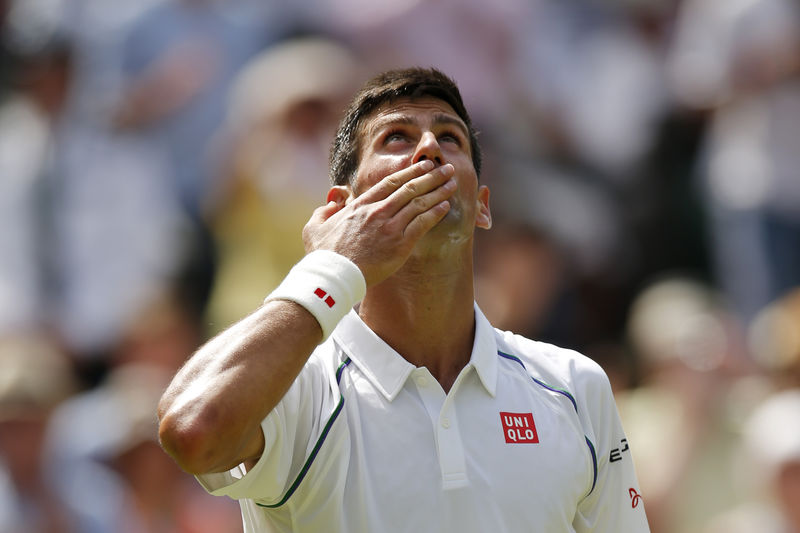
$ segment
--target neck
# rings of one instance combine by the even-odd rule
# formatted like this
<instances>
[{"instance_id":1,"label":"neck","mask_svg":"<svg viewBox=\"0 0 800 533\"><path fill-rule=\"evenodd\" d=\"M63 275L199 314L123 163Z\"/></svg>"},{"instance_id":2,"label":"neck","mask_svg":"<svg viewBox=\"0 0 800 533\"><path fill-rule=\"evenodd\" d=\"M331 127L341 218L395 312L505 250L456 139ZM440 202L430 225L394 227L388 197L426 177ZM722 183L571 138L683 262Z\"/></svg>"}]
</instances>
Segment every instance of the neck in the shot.
<instances>
[{"instance_id":1,"label":"neck","mask_svg":"<svg viewBox=\"0 0 800 533\"><path fill-rule=\"evenodd\" d=\"M449 390L462 368L469 362L473 346L475 324L473 303L474 298L471 249L454 256L440 257L435 261L413 257L395 274L383 282L369 289L359 308L359 314L366 324L396 351L415 366L426 367L442 386L445 391Z\"/></svg>"}]
</instances>

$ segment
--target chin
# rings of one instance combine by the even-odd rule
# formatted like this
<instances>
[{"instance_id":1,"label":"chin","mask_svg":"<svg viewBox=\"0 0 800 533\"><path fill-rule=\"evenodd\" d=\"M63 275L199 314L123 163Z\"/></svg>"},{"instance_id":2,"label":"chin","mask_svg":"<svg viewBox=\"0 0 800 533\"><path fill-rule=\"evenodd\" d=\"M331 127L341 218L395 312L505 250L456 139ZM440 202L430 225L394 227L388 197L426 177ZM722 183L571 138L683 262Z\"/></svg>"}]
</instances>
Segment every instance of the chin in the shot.
<instances>
[{"instance_id":1,"label":"chin","mask_svg":"<svg viewBox=\"0 0 800 533\"><path fill-rule=\"evenodd\" d=\"M442 220L433 227L428 234L429 238L449 243L458 243L466 240L472 235L473 227L466 227L464 213L459 209L451 209Z\"/></svg>"},{"instance_id":2,"label":"chin","mask_svg":"<svg viewBox=\"0 0 800 533\"><path fill-rule=\"evenodd\" d=\"M458 226L462 223L463 217L463 213L457 208L452 207L443 218L435 225L433 229L446 228L454 228Z\"/></svg>"}]
</instances>

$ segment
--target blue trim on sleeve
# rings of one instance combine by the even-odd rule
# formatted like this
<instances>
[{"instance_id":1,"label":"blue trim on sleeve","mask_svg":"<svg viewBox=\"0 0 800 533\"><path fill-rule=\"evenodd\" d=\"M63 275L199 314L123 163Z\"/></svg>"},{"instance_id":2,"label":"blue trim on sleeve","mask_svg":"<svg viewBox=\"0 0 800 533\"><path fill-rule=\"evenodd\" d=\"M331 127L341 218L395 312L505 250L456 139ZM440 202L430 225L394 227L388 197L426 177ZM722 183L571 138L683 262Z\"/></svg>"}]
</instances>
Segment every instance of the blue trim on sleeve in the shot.
<instances>
[{"instance_id":1,"label":"blue trim on sleeve","mask_svg":"<svg viewBox=\"0 0 800 533\"><path fill-rule=\"evenodd\" d=\"M578 413L577 403L573 395L568 391L554 387L528 374L535 383L548 390L562 395L570 400L576 413ZM598 473L598 468L596 452L593 444L585 434L585 439L591 455L593 470L593 480L591 489L589 495L594 489L597 481ZM514 361L520 365L527 373L527 369L522 361L517 357L498 350L498 355L506 359Z\"/></svg>"},{"instance_id":2,"label":"blue trim on sleeve","mask_svg":"<svg viewBox=\"0 0 800 533\"><path fill-rule=\"evenodd\" d=\"M282 499L278 502L274 504L263 504L255 502L257 506L268 508L276 508L282 506L294 493L308 472L312 464L323 444L333 424L338 417L343 408L344 402L344 396L340 393L340 399L336 407L327 422L322 432L299 474ZM344 368L351 363L351 359L347 357L338 368L336 374L336 378L337 384L339 384Z\"/></svg>"},{"instance_id":3,"label":"blue trim on sleeve","mask_svg":"<svg viewBox=\"0 0 800 533\"><path fill-rule=\"evenodd\" d=\"M592 457L593 471L593 480L591 489L588 494L592 493L595 487L597 481L598 473L598 468L596 452L595 448L593 444L589 438L585 436L586 443L589 448Z\"/></svg>"}]
</instances>

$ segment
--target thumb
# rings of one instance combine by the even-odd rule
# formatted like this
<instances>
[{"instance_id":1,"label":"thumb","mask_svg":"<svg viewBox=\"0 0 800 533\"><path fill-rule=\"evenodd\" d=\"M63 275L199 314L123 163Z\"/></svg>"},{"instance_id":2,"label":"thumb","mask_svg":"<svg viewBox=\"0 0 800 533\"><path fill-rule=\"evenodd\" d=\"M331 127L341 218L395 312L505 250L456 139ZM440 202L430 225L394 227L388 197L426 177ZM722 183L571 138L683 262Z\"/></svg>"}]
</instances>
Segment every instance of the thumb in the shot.
<instances>
[{"instance_id":1,"label":"thumb","mask_svg":"<svg viewBox=\"0 0 800 533\"><path fill-rule=\"evenodd\" d=\"M332 200L326 204L319 207L315 209L309 221L311 223L315 222L318 223L323 223L340 210L343 206Z\"/></svg>"},{"instance_id":2,"label":"thumb","mask_svg":"<svg viewBox=\"0 0 800 533\"><path fill-rule=\"evenodd\" d=\"M344 204L341 204L331 199L328 203L320 208L320 214L323 220L327 220L329 218L344 207Z\"/></svg>"},{"instance_id":3,"label":"thumb","mask_svg":"<svg viewBox=\"0 0 800 533\"><path fill-rule=\"evenodd\" d=\"M307 252L318 248L319 241L326 232L323 228L326 222L342 208L336 201L329 201L327 204L317 207L312 214L302 231L303 242Z\"/></svg>"}]
</instances>

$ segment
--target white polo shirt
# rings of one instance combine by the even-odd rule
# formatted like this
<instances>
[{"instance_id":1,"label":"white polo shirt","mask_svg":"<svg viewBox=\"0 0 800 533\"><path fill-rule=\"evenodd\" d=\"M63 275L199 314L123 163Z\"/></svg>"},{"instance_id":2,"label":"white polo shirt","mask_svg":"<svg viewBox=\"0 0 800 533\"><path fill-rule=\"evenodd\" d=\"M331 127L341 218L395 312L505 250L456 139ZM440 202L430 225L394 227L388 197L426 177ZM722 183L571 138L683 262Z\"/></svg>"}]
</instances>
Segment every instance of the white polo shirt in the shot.
<instances>
[{"instance_id":1,"label":"white polo shirt","mask_svg":"<svg viewBox=\"0 0 800 533\"><path fill-rule=\"evenodd\" d=\"M228 472L199 476L201 483L214 495L226 495L240 500L245 532L343 533L420 532L442 533L563 532L636 533L649 531L630 454L607 378L599 366L580 354L494 329L475 305L476 335L470 362L461 372L447 395L426 368L417 368L405 360L367 327L354 311L346 316L327 341L319 345L284 398L262 423L266 444L264 454L248 473L242 465Z\"/></svg>"}]
</instances>

